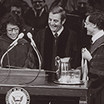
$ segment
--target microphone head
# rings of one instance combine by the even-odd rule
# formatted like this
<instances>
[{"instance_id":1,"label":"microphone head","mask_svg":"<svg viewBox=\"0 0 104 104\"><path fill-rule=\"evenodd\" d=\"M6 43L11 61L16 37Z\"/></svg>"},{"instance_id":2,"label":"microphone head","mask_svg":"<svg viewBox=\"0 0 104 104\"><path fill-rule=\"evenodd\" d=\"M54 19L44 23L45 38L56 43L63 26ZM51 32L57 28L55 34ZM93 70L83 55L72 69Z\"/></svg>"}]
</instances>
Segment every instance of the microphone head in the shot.
<instances>
[{"instance_id":1,"label":"microphone head","mask_svg":"<svg viewBox=\"0 0 104 104\"><path fill-rule=\"evenodd\" d=\"M27 36L30 40L32 38L32 34L29 32L28 31Z\"/></svg>"},{"instance_id":2,"label":"microphone head","mask_svg":"<svg viewBox=\"0 0 104 104\"><path fill-rule=\"evenodd\" d=\"M24 33L20 33L18 36L18 39L20 39L24 37Z\"/></svg>"}]
</instances>

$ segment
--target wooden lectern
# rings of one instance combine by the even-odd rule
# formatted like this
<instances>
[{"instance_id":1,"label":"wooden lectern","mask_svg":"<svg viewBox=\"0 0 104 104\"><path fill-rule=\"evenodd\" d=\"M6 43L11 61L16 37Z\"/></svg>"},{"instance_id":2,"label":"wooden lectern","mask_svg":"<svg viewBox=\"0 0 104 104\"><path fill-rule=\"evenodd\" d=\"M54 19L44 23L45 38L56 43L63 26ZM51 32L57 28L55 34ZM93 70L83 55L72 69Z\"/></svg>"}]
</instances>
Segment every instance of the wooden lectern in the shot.
<instances>
[{"instance_id":1,"label":"wooden lectern","mask_svg":"<svg viewBox=\"0 0 104 104\"><path fill-rule=\"evenodd\" d=\"M41 70L37 69L21 69L7 68L0 68L0 84L4 84L17 85L22 85L27 84L31 85L40 84L44 84L45 82L45 75L46 77L45 72L42 68Z\"/></svg>"}]
</instances>

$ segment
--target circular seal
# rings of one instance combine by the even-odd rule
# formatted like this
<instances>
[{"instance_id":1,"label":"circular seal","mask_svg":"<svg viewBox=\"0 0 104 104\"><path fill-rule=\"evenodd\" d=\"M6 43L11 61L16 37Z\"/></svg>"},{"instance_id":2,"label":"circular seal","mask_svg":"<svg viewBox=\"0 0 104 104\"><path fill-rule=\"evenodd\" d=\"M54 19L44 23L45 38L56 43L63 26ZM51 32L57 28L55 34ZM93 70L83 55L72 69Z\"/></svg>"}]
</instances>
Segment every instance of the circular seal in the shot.
<instances>
[{"instance_id":1,"label":"circular seal","mask_svg":"<svg viewBox=\"0 0 104 104\"><path fill-rule=\"evenodd\" d=\"M30 104L30 97L28 93L25 89L19 87L15 87L11 89L7 92L6 97L6 104Z\"/></svg>"}]
</instances>

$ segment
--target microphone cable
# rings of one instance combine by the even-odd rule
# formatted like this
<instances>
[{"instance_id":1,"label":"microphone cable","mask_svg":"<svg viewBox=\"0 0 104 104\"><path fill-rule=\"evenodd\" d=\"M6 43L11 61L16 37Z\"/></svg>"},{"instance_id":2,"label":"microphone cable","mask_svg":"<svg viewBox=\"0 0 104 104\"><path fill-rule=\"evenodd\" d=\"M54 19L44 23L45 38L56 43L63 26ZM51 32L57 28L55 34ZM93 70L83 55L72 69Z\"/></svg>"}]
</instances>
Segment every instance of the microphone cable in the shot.
<instances>
[{"instance_id":1,"label":"microphone cable","mask_svg":"<svg viewBox=\"0 0 104 104\"><path fill-rule=\"evenodd\" d=\"M9 67L8 70L9 68L7 75L1 80L0 81L1 82L5 81L9 76L11 71L10 69L10 65L9 54L8 55L9 50L7 53L7 59L8 63L7 61ZM0 68L3 68L3 64L2 67Z\"/></svg>"}]
</instances>

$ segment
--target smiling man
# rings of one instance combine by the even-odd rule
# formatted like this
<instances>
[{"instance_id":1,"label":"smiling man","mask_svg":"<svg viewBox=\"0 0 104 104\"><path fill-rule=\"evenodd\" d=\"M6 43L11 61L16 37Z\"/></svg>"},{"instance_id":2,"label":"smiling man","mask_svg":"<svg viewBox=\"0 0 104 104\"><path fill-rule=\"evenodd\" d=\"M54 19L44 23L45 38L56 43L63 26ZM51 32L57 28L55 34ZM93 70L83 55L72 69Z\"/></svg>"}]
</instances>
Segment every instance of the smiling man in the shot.
<instances>
[{"instance_id":1,"label":"smiling man","mask_svg":"<svg viewBox=\"0 0 104 104\"><path fill-rule=\"evenodd\" d=\"M82 54L82 56L83 58L88 60L89 64L88 63L89 67L89 73L88 71L89 79L89 91L90 103L88 104L103 104L104 102L104 97L103 99L104 93L104 12L103 14L100 10L100 12L97 11L97 12L90 13L87 17L85 21L85 27L87 30L87 35L91 35L92 37L92 44L90 48L90 50L88 50L86 49Z\"/></svg>"},{"instance_id":2,"label":"smiling man","mask_svg":"<svg viewBox=\"0 0 104 104\"><path fill-rule=\"evenodd\" d=\"M43 65L42 65L44 69L48 71L52 71L53 72L52 73L47 73L49 74L48 80L49 82L55 80L55 78L53 74L56 70L55 67L55 57L59 56L60 58L71 57L72 61L71 59L71 67L73 68L77 68L75 67L79 66L79 58L78 58L79 56L78 51L79 53L78 46L78 45L76 37L76 33L69 29L64 27L64 24L66 20L66 14L62 7L58 6L57 6L53 8L52 8L49 13L48 22L48 26L37 33L36 37L36 41L38 48L42 55L43 59Z\"/></svg>"}]
</instances>

